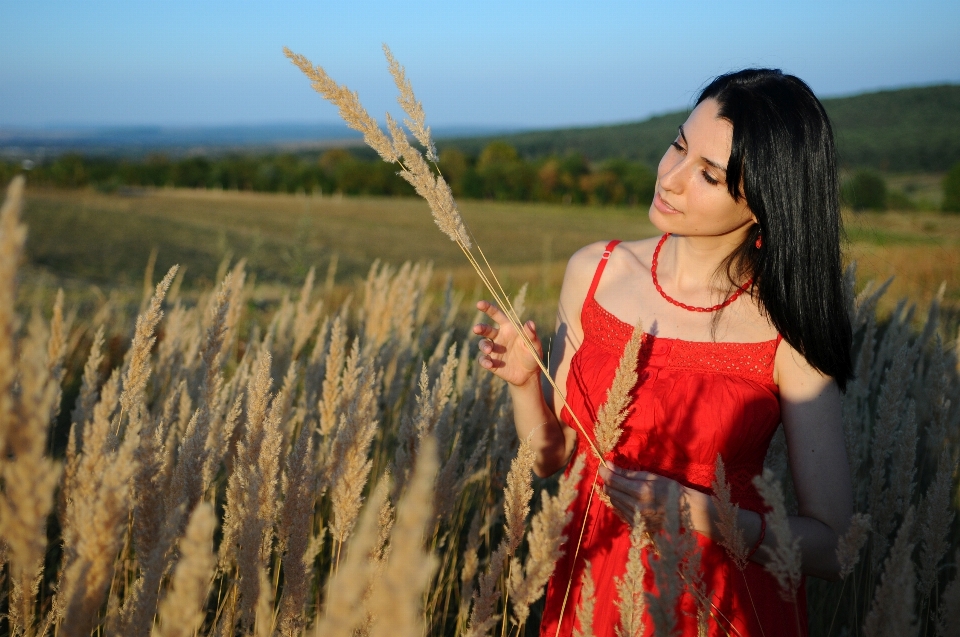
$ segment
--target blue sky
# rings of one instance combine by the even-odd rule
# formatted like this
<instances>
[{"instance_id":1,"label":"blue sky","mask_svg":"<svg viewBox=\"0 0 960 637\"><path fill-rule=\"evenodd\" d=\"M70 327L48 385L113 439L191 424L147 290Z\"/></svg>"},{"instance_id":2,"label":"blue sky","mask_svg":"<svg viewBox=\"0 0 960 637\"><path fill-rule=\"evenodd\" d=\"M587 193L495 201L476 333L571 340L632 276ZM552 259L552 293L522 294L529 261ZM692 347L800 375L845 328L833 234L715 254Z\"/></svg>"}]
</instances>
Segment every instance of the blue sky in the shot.
<instances>
[{"instance_id":1,"label":"blue sky","mask_svg":"<svg viewBox=\"0 0 960 637\"><path fill-rule=\"evenodd\" d=\"M775 66L801 76L823 97L877 89L960 81L960 4L957 0L869 1L617 2L601 0L574 2L533 0L346 2L142 1L0 2L0 126L91 125L198 125L336 121L336 112L311 91L308 84L281 54L283 45L304 54L357 92L375 117L395 108L393 88L379 46L386 41L407 70L431 123L438 126L467 125L545 127L630 121L688 105L698 88L717 73L746 66Z\"/></svg>"}]
</instances>

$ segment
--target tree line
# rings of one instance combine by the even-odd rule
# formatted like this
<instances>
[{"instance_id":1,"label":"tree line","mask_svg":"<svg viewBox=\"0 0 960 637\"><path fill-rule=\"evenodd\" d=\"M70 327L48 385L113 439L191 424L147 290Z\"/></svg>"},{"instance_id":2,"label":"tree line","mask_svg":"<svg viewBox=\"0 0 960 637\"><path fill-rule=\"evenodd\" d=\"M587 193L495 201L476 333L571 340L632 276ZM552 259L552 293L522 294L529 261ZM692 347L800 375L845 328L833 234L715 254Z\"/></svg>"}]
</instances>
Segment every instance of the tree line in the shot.
<instances>
[{"instance_id":1,"label":"tree line","mask_svg":"<svg viewBox=\"0 0 960 637\"><path fill-rule=\"evenodd\" d=\"M397 175L397 168L357 149L332 149L318 155L299 155L295 154L202 156L175 158L158 153L141 159L65 154L42 163L0 163L0 176L5 184L17 173L29 171L28 180L33 184L67 188L93 187L108 192L127 187L173 187L292 193L397 196L414 196L413 188ZM654 171L644 163L623 159L589 162L582 154L574 153L531 160L521 157L512 145L495 140L474 156L454 148L443 149L437 164L457 198L611 205L645 205L652 199L655 180Z\"/></svg>"}]
</instances>

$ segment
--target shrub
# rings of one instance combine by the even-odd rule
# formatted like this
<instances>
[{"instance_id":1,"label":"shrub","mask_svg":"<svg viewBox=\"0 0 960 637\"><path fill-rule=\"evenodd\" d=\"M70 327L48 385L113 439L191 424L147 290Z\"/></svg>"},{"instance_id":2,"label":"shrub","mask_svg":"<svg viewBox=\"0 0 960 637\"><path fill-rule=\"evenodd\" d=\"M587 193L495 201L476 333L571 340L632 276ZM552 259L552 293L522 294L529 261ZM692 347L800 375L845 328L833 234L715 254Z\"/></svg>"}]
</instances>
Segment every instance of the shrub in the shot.
<instances>
[{"instance_id":1,"label":"shrub","mask_svg":"<svg viewBox=\"0 0 960 637\"><path fill-rule=\"evenodd\" d=\"M946 212L960 212L960 161L950 169L950 170L944 178L942 183L943 195L942 210Z\"/></svg>"},{"instance_id":2,"label":"shrub","mask_svg":"<svg viewBox=\"0 0 960 637\"><path fill-rule=\"evenodd\" d=\"M844 183L842 190L842 200L856 211L865 210L884 210L887 206L887 189L885 181L881 175L871 171L859 171Z\"/></svg>"}]
</instances>

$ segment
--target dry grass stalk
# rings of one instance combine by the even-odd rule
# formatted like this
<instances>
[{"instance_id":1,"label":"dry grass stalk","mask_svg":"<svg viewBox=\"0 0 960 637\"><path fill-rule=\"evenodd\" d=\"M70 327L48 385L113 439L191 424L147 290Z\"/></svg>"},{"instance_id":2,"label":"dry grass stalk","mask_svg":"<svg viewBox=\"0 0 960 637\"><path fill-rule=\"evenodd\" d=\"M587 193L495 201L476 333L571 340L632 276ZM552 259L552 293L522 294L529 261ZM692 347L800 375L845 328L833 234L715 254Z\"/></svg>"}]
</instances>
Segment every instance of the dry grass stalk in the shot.
<instances>
[{"instance_id":1,"label":"dry grass stalk","mask_svg":"<svg viewBox=\"0 0 960 637\"><path fill-rule=\"evenodd\" d=\"M163 315L161 307L165 295L179 266L173 266L157 286L153 296L145 311L138 316L133 339L128 356L129 362L123 378L120 400L121 411L120 418L125 414L130 418L139 417L132 410L139 409L151 371L151 351L156 340L155 333L156 327ZM122 423L121 419L117 424L118 428Z\"/></svg>"},{"instance_id":2,"label":"dry grass stalk","mask_svg":"<svg viewBox=\"0 0 960 637\"><path fill-rule=\"evenodd\" d=\"M530 504L533 494L532 478L533 474L533 467L536 455L531 446L526 440L522 440L507 477L507 484L504 494L504 508L505 518L504 527L507 550L506 555L512 558L523 539L526 528L526 520L530 510Z\"/></svg>"},{"instance_id":3,"label":"dry grass stalk","mask_svg":"<svg viewBox=\"0 0 960 637\"><path fill-rule=\"evenodd\" d=\"M521 323L520 319L480 247L476 246L479 259L472 252L473 244L454 200L449 186L440 174L435 175L421 153L410 144L403 130L390 115L386 114L386 123L391 136L389 142L376 123L362 107L356 94L336 84L321 67L315 67L305 58L284 48L285 55L312 81L312 85L324 98L338 106L341 116L348 126L363 133L365 142L377 151L387 163L400 163L400 174L427 202L438 226L462 251L495 301L501 308L544 374L563 404L567 407L564 391L556 384ZM602 464L607 466L594 441L574 414L575 424ZM399 85L401 92L401 104L417 104L409 84L402 78ZM414 123L421 117L415 108L407 113ZM426 129L421 126L420 131L426 135Z\"/></svg>"},{"instance_id":4,"label":"dry grass stalk","mask_svg":"<svg viewBox=\"0 0 960 637\"><path fill-rule=\"evenodd\" d=\"M369 637L421 637L424 631L421 607L422 597L429 584L437 565L437 558L424 550L424 532L433 519L432 504L434 483L438 467L436 443L432 437L427 437L422 442L411 479L397 507L397 514L390 537L391 550L381 577L375 582L370 595L370 607L374 613Z\"/></svg>"},{"instance_id":5,"label":"dry grass stalk","mask_svg":"<svg viewBox=\"0 0 960 637\"><path fill-rule=\"evenodd\" d=\"M362 602L369 585L374 565L371 559L378 537L378 513L386 498L390 487L387 480L381 480L368 499L362 511L355 531L339 568L328 581L324 606L313 632L314 637L351 637L364 618L366 610Z\"/></svg>"},{"instance_id":6,"label":"dry grass stalk","mask_svg":"<svg viewBox=\"0 0 960 637\"><path fill-rule=\"evenodd\" d=\"M935 479L924 495L919 508L920 530L919 569L919 592L924 599L929 596L937 581L939 563L950 549L949 533L954 521L955 513L951 507L951 495L953 480L957 467L957 462L951 458L950 450L943 449L940 454Z\"/></svg>"},{"instance_id":7,"label":"dry grass stalk","mask_svg":"<svg viewBox=\"0 0 960 637\"><path fill-rule=\"evenodd\" d=\"M690 528L688 505L681 499L679 489L675 483L671 483L667 498L662 529L653 539L656 552L656 557L650 561L658 594L645 593L645 602L657 635L671 637L678 632L680 618L678 613L681 596L685 589L696 598L698 593L699 567L699 556L697 543Z\"/></svg>"},{"instance_id":8,"label":"dry grass stalk","mask_svg":"<svg viewBox=\"0 0 960 637\"><path fill-rule=\"evenodd\" d=\"M753 481L765 503L772 510L765 514L768 531L774 536L776 543L773 549L763 546L769 557L765 567L777 580L780 587L781 597L788 602L793 600L802 581L800 539L793 537L789 524L782 488L769 471L764 469L763 475L755 477Z\"/></svg>"},{"instance_id":9,"label":"dry grass stalk","mask_svg":"<svg viewBox=\"0 0 960 637\"><path fill-rule=\"evenodd\" d=\"M898 533L890 554L884 562L882 578L876 590L870 610L864 621L864 637L897 637L914 634L916 627L914 608L916 581L916 573L911 558L914 546L910 541L913 530L914 518L913 508L909 508Z\"/></svg>"},{"instance_id":10,"label":"dry grass stalk","mask_svg":"<svg viewBox=\"0 0 960 637\"><path fill-rule=\"evenodd\" d=\"M47 543L45 523L54 503L54 493L60 473L59 465L46 456L47 432L58 406L59 392L59 373L52 377L47 358L47 331L40 316L35 314L23 343L19 366L19 385L13 415L0 449L0 483L4 487L0 493L0 539L9 547L10 577L14 585L10 601L10 619L14 631L32 632L32 610L38 588Z\"/></svg>"},{"instance_id":11,"label":"dry grass stalk","mask_svg":"<svg viewBox=\"0 0 960 637\"><path fill-rule=\"evenodd\" d=\"M937 637L948 637L954 632L956 627L960 625L960 577L955 576L954 578L946 587L941 598L937 616ZM957 551L953 560L955 564L960 563L960 551Z\"/></svg>"},{"instance_id":12,"label":"dry grass stalk","mask_svg":"<svg viewBox=\"0 0 960 637\"><path fill-rule=\"evenodd\" d=\"M616 580L618 596L617 605L620 616L619 624L615 629L617 637L638 637L642 634L643 626L643 618L646 606L646 598L644 588L644 581L646 570L642 558L643 551L649 542L643 517L638 510L634 518L630 536L630 549L628 553L626 573ZM583 619L579 621L583 628Z\"/></svg>"},{"instance_id":13,"label":"dry grass stalk","mask_svg":"<svg viewBox=\"0 0 960 637\"><path fill-rule=\"evenodd\" d=\"M574 637L594 637L593 624L595 601L595 587L591 564L588 562L585 566L581 580L581 591L580 602L576 611L577 621L579 625L578 629L574 629ZM621 635L619 627L618 629L617 636ZM630 632L629 635L639 634Z\"/></svg>"},{"instance_id":14,"label":"dry grass stalk","mask_svg":"<svg viewBox=\"0 0 960 637\"><path fill-rule=\"evenodd\" d=\"M739 507L731 502L730 486L726 479L725 468L722 458L718 453L715 468L715 478L711 485L712 493L711 497L717 512L717 526L720 534L719 543L724 548L731 559L741 571L745 569L749 558L750 548L747 544L742 530L738 524Z\"/></svg>"},{"instance_id":15,"label":"dry grass stalk","mask_svg":"<svg viewBox=\"0 0 960 637\"><path fill-rule=\"evenodd\" d=\"M281 635L288 637L302 634L306 624L305 609L306 600L312 584L312 566L315 555L311 550L312 523L317 496L317 472L313 462L314 444L311 427L303 424L291 452L287 459L282 488L284 495L278 528L278 545L283 554L284 586L277 621Z\"/></svg>"},{"instance_id":16,"label":"dry grass stalk","mask_svg":"<svg viewBox=\"0 0 960 637\"><path fill-rule=\"evenodd\" d=\"M636 385L638 380L637 368L640 349L643 343L644 333L642 323L638 322L621 356L612 384L607 393L606 399L598 411L595 427L596 445L600 453L605 456L612 451L622 435L622 424L630 410L631 397L630 393Z\"/></svg>"},{"instance_id":17,"label":"dry grass stalk","mask_svg":"<svg viewBox=\"0 0 960 637\"><path fill-rule=\"evenodd\" d=\"M201 503L190 517L184 537L180 544L180 559L173 573L169 590L159 606L159 625L152 630L155 637L190 637L198 631L205 617L205 606L216 562L213 552L213 535L216 524L215 512L209 503Z\"/></svg>"},{"instance_id":18,"label":"dry grass stalk","mask_svg":"<svg viewBox=\"0 0 960 637\"><path fill-rule=\"evenodd\" d=\"M487 569L480 575L477 588L473 595L471 613L464 635L468 637L479 637L487 635L491 628L496 624L500 617L496 612L501 593L496 589L503 572L507 557L507 546L504 540L491 555L489 559Z\"/></svg>"},{"instance_id":19,"label":"dry grass stalk","mask_svg":"<svg viewBox=\"0 0 960 637\"><path fill-rule=\"evenodd\" d=\"M333 516L330 526L331 533L338 544L343 544L351 533L362 505L362 494L372 467L372 462L369 457L370 447L378 428L377 409L379 396L377 390L380 385L379 373L368 373L361 380L361 385L347 413L343 415L332 450L332 455L336 459L336 471L331 477L331 487L330 494Z\"/></svg>"},{"instance_id":20,"label":"dry grass stalk","mask_svg":"<svg viewBox=\"0 0 960 637\"><path fill-rule=\"evenodd\" d=\"M517 624L523 626L529 615L529 606L543 594L546 585L555 568L557 560L563 556L565 549L561 547L567 539L563 532L572 517L572 513L569 508L575 498L584 464L583 456L578 456L569 472L560 479L557 496L549 496L545 491L541 491L541 509L532 518L527 538L529 551L526 563L522 565L517 557L511 560L508 590L513 606L513 614Z\"/></svg>"},{"instance_id":21,"label":"dry grass stalk","mask_svg":"<svg viewBox=\"0 0 960 637\"><path fill-rule=\"evenodd\" d=\"M425 125L425 114L421 102L416 99L410 82L405 75L405 70L394 58L389 48L384 43L383 50L388 62L391 74L399 91L398 102L409 118L403 122L426 150L428 160L434 162L438 161L437 151L431 137L430 128Z\"/></svg>"},{"instance_id":22,"label":"dry grass stalk","mask_svg":"<svg viewBox=\"0 0 960 637\"><path fill-rule=\"evenodd\" d=\"M836 554L840 567L839 576L844 579L853 572L856 565L859 560L860 552L869 536L871 525L871 519L869 515L861 513L855 513L851 518L849 526L846 533L838 539Z\"/></svg>"},{"instance_id":23,"label":"dry grass stalk","mask_svg":"<svg viewBox=\"0 0 960 637\"><path fill-rule=\"evenodd\" d=\"M20 221L24 180L23 176L17 176L8 185L5 198L0 211L0 449L4 449L8 430L12 425L14 417L14 385L16 378L16 332L19 326L19 320L15 312L17 292L16 275L26 238L27 228Z\"/></svg>"}]
</instances>

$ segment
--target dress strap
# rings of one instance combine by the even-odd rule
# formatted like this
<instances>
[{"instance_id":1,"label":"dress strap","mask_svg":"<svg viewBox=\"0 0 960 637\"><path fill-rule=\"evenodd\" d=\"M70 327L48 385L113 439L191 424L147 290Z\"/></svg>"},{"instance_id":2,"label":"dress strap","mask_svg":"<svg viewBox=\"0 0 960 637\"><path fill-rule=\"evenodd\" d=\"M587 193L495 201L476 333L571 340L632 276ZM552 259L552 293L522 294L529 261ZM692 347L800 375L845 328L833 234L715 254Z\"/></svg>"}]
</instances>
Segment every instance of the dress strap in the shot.
<instances>
[{"instance_id":1,"label":"dress strap","mask_svg":"<svg viewBox=\"0 0 960 637\"><path fill-rule=\"evenodd\" d=\"M622 240L612 240L607 245L599 262L586 297L588 300L593 298L603 272L615 246L619 244Z\"/></svg>"}]
</instances>

